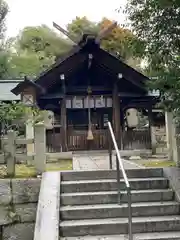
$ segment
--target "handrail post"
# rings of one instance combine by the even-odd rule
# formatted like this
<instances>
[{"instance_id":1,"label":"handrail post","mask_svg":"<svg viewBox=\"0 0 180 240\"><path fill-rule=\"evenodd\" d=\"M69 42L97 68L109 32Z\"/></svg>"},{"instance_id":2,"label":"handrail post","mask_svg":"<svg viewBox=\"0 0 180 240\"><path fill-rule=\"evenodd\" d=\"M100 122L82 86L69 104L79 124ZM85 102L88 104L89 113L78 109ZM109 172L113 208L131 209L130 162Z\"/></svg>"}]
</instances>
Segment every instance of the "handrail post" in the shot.
<instances>
[{"instance_id":1,"label":"handrail post","mask_svg":"<svg viewBox=\"0 0 180 240\"><path fill-rule=\"evenodd\" d=\"M133 240L132 227L132 204L131 195L131 191L130 186L128 189L127 187L127 191L128 205L128 222L129 236L129 240Z\"/></svg>"},{"instance_id":2,"label":"handrail post","mask_svg":"<svg viewBox=\"0 0 180 240\"><path fill-rule=\"evenodd\" d=\"M128 208L128 226L129 240L133 240L132 223L132 208L131 191L130 186L126 172L124 168L122 158L121 158L119 150L116 139L115 138L113 130L110 122L108 122L108 125L112 141L115 149L116 155L116 161L117 179L118 199L118 204L122 203L121 202L121 196L120 179L120 171L121 169L122 176L124 180L126 190L127 190ZM112 161L111 155L109 155L110 157L110 162L111 160ZM111 161L110 163L110 167L111 165ZM108 152L111 153L111 151Z\"/></svg>"},{"instance_id":3,"label":"handrail post","mask_svg":"<svg viewBox=\"0 0 180 240\"><path fill-rule=\"evenodd\" d=\"M109 134L108 138L109 146L109 166L111 170L112 168L112 150L111 137L109 132L108 136Z\"/></svg>"},{"instance_id":4,"label":"handrail post","mask_svg":"<svg viewBox=\"0 0 180 240\"><path fill-rule=\"evenodd\" d=\"M121 203L121 199L120 184L120 170L119 161L117 155L116 156L116 163L117 177L117 182L118 196L118 203L120 204Z\"/></svg>"}]
</instances>

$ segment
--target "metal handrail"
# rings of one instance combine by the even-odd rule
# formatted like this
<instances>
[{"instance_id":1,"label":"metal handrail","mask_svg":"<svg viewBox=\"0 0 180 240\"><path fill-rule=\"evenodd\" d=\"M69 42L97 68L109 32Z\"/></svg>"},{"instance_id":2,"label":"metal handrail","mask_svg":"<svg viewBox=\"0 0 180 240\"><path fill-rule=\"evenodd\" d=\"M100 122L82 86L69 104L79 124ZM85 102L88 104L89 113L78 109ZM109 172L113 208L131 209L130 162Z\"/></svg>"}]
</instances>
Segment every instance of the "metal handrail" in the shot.
<instances>
[{"instance_id":1,"label":"metal handrail","mask_svg":"<svg viewBox=\"0 0 180 240\"><path fill-rule=\"evenodd\" d=\"M128 202L128 224L129 236L129 240L133 240L132 227L132 212L131 191L129 181L125 170L123 165L122 158L121 158L119 150L112 127L111 123L109 122L107 122L109 130L113 144L115 149L116 155L117 180L118 192L118 201L119 205L121 202L121 198L120 181L120 168L122 173L122 174L125 184L127 192ZM111 170L112 168L112 150L111 143L110 141L109 155L110 165Z\"/></svg>"}]
</instances>

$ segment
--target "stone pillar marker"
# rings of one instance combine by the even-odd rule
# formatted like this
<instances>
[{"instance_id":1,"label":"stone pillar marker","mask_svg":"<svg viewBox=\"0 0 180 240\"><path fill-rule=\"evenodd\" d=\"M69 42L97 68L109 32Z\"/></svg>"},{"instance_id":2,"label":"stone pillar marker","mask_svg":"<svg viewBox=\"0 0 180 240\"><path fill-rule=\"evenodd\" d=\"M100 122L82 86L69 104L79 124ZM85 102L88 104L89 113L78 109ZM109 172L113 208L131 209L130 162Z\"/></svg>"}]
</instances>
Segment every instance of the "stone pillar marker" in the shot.
<instances>
[{"instance_id":1,"label":"stone pillar marker","mask_svg":"<svg viewBox=\"0 0 180 240\"><path fill-rule=\"evenodd\" d=\"M9 155L7 157L7 173L9 177L14 177L15 173L15 162L16 146L15 142L16 138L16 134L15 131L11 130L9 130L8 133L8 149Z\"/></svg>"},{"instance_id":2,"label":"stone pillar marker","mask_svg":"<svg viewBox=\"0 0 180 240\"><path fill-rule=\"evenodd\" d=\"M167 140L168 154L169 160L173 160L176 164L179 168L180 166L180 139L178 135L180 134L180 128L177 126L175 124L173 120L173 114L171 112L167 112L165 113L166 125L166 132Z\"/></svg>"},{"instance_id":3,"label":"stone pillar marker","mask_svg":"<svg viewBox=\"0 0 180 240\"><path fill-rule=\"evenodd\" d=\"M178 166L180 156L179 153L178 140L176 135L178 134L177 129L173 123L172 128L172 158L173 160L176 164Z\"/></svg>"},{"instance_id":4,"label":"stone pillar marker","mask_svg":"<svg viewBox=\"0 0 180 240\"><path fill-rule=\"evenodd\" d=\"M173 156L176 162L177 167L180 167L180 126L179 126L175 128L175 136L174 140L175 138L175 143L173 141ZM175 148L174 147L175 144Z\"/></svg>"},{"instance_id":5,"label":"stone pillar marker","mask_svg":"<svg viewBox=\"0 0 180 240\"><path fill-rule=\"evenodd\" d=\"M28 117L28 119L26 123L26 139L34 139L35 135L34 137L34 127L33 118L32 114L29 114ZM34 147L34 143L28 143L27 146L27 156L32 156L32 154L33 154L35 150ZM32 165L32 163L30 162L28 162L28 165Z\"/></svg>"},{"instance_id":6,"label":"stone pillar marker","mask_svg":"<svg viewBox=\"0 0 180 240\"><path fill-rule=\"evenodd\" d=\"M151 138L152 152L154 154L156 154L156 143L157 145L156 138L156 131L154 126L151 126L150 130L151 134Z\"/></svg>"},{"instance_id":7,"label":"stone pillar marker","mask_svg":"<svg viewBox=\"0 0 180 240\"><path fill-rule=\"evenodd\" d=\"M153 125L153 119L152 106L149 106L148 108L148 112L149 128L149 132L151 140L151 146L150 146L152 150L152 154L156 154L156 140L155 131L155 127Z\"/></svg>"},{"instance_id":8,"label":"stone pillar marker","mask_svg":"<svg viewBox=\"0 0 180 240\"><path fill-rule=\"evenodd\" d=\"M41 174L41 173L45 172L46 168L46 139L45 128L44 123L37 123L35 126L35 150L34 163L37 173L37 174Z\"/></svg>"},{"instance_id":9,"label":"stone pillar marker","mask_svg":"<svg viewBox=\"0 0 180 240\"><path fill-rule=\"evenodd\" d=\"M168 151L168 159L170 160L174 160L173 147L173 138L175 141L174 137L175 139L175 127L173 121L173 114L170 112L165 112L165 116L166 132L167 145Z\"/></svg>"}]
</instances>

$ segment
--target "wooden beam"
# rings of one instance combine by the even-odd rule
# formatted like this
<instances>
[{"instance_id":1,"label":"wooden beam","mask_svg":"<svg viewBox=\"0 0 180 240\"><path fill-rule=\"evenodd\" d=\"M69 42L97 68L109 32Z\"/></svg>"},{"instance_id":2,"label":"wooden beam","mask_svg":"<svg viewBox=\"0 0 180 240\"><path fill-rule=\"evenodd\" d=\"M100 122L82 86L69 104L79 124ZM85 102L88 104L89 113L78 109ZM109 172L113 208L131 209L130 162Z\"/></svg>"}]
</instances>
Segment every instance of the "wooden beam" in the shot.
<instances>
[{"instance_id":1,"label":"wooden beam","mask_svg":"<svg viewBox=\"0 0 180 240\"><path fill-rule=\"evenodd\" d=\"M53 27L54 27L59 31L69 38L74 44L78 44L77 40L72 37L68 31L64 29L59 25L57 23L53 22Z\"/></svg>"},{"instance_id":2,"label":"wooden beam","mask_svg":"<svg viewBox=\"0 0 180 240\"><path fill-rule=\"evenodd\" d=\"M74 93L72 92L78 93L76 92L85 93L83 94L87 95L87 85L85 86L79 86L81 87L77 86L78 87L74 86L70 87L72 86L70 86L66 88L66 92L70 92ZM91 88L93 92L96 91L112 91L112 88L104 86L91 86Z\"/></svg>"}]
</instances>

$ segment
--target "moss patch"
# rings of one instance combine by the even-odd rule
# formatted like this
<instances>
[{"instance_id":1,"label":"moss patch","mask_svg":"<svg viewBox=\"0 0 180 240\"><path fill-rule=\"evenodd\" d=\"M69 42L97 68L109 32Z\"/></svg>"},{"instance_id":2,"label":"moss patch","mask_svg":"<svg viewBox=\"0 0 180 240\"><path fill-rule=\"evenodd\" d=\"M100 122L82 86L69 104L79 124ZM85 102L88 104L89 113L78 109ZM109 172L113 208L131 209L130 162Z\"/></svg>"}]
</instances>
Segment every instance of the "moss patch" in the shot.
<instances>
[{"instance_id":1,"label":"moss patch","mask_svg":"<svg viewBox=\"0 0 180 240\"><path fill-rule=\"evenodd\" d=\"M136 164L145 166L146 167L154 167L158 168L159 166L159 168L162 167L175 167L176 165L177 164L173 161L165 160L137 160L133 162L137 163Z\"/></svg>"},{"instance_id":2,"label":"moss patch","mask_svg":"<svg viewBox=\"0 0 180 240\"><path fill-rule=\"evenodd\" d=\"M22 164L16 164L15 174L15 178L21 178L36 177L36 172L34 167L33 166L29 166ZM49 171L59 171L72 170L72 160L61 160L55 163L47 163L46 166L46 170ZM8 177L7 174L6 166L4 165L0 165L0 178L4 178Z\"/></svg>"}]
</instances>

